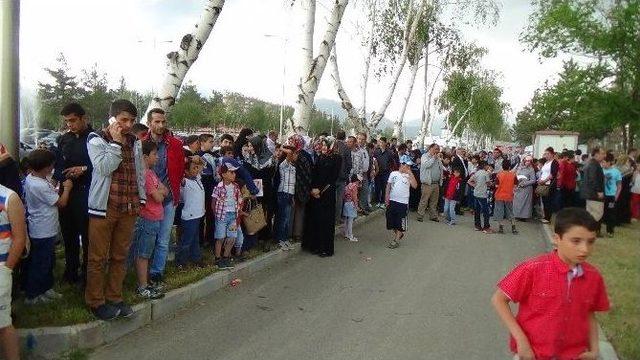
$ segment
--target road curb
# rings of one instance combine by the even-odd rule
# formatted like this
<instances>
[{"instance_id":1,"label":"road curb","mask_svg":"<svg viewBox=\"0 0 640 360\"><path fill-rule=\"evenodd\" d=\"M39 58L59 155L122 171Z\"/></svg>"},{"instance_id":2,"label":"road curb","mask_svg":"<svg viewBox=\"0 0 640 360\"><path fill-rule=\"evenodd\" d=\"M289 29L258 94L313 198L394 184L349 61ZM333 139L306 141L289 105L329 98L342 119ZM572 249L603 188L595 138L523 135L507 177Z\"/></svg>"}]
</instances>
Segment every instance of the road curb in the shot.
<instances>
[{"instance_id":1,"label":"road curb","mask_svg":"<svg viewBox=\"0 0 640 360\"><path fill-rule=\"evenodd\" d=\"M600 359L605 360L619 360L619 359L611 343L607 339L605 334L600 325L598 325L599 334L600 342ZM545 241L546 246L549 251L554 248L553 241L553 231L550 224L541 224L545 235L546 243Z\"/></svg>"},{"instance_id":2,"label":"road curb","mask_svg":"<svg viewBox=\"0 0 640 360\"><path fill-rule=\"evenodd\" d=\"M18 329L21 346L25 358L34 359L57 359L61 354L77 349L92 349L112 342L136 330L154 322L173 316L180 310L196 304L202 299L227 286L235 278L245 278L278 262L300 252L300 244L294 244L294 248L288 252L278 249L261 255L240 264L230 271L218 271L196 282L174 290L168 291L163 299L146 302L133 306L134 314L131 319L120 319L109 322L97 320L92 322L67 326L24 329ZM362 216L357 218L353 225L362 225L367 223L384 212L376 209L368 216Z\"/></svg>"}]
</instances>

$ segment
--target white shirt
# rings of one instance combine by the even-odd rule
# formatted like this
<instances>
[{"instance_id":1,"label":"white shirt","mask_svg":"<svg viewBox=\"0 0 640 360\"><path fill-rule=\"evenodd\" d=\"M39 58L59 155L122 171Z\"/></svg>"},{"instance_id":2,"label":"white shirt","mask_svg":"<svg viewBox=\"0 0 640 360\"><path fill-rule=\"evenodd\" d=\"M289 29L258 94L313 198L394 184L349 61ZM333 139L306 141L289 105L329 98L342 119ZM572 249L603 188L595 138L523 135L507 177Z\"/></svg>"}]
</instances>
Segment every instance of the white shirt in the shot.
<instances>
[{"instance_id":1,"label":"white shirt","mask_svg":"<svg viewBox=\"0 0 640 360\"><path fill-rule=\"evenodd\" d=\"M547 161L543 166L541 169L540 180L545 180L545 184L549 185L550 184L551 170L552 162L554 161Z\"/></svg>"},{"instance_id":2,"label":"white shirt","mask_svg":"<svg viewBox=\"0 0 640 360\"><path fill-rule=\"evenodd\" d=\"M58 210L56 204L59 198L58 192L49 181L29 174L26 179L24 189L28 213L29 237L39 239L53 237L57 235L59 231Z\"/></svg>"},{"instance_id":3,"label":"white shirt","mask_svg":"<svg viewBox=\"0 0 640 360\"><path fill-rule=\"evenodd\" d=\"M224 211L225 213L230 212L236 213L237 209L237 205L235 197L233 196L235 187L236 186L232 183L231 183L227 185L224 185L225 187L226 194L230 195L225 197Z\"/></svg>"},{"instance_id":4,"label":"white shirt","mask_svg":"<svg viewBox=\"0 0 640 360\"><path fill-rule=\"evenodd\" d=\"M181 188L181 196L184 206L181 215L181 220L191 220L203 217L205 213L205 197L204 188L199 175L196 179L184 178L184 182Z\"/></svg>"},{"instance_id":5,"label":"white shirt","mask_svg":"<svg viewBox=\"0 0 640 360\"><path fill-rule=\"evenodd\" d=\"M404 204L409 204L410 188L410 178L408 174L404 174L397 171L393 171L389 176L388 183L391 184L389 200Z\"/></svg>"}]
</instances>

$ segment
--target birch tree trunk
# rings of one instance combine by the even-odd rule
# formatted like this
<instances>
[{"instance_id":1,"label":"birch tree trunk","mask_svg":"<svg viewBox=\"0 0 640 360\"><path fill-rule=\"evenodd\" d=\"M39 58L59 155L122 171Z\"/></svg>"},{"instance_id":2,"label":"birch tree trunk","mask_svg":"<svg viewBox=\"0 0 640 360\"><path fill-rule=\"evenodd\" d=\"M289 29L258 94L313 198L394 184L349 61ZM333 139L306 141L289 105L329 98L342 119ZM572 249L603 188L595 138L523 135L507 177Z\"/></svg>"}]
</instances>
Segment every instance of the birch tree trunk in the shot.
<instances>
[{"instance_id":1,"label":"birch tree trunk","mask_svg":"<svg viewBox=\"0 0 640 360\"><path fill-rule=\"evenodd\" d=\"M331 53L330 60L332 67L332 72L331 76L334 82L335 87L339 97L341 101L341 105L343 109L347 111L348 118L349 122L353 125L356 131L361 131L361 123L360 118L358 113L352 104L347 94L342 85L337 61L337 52L335 44Z\"/></svg>"},{"instance_id":2,"label":"birch tree trunk","mask_svg":"<svg viewBox=\"0 0 640 360\"><path fill-rule=\"evenodd\" d=\"M365 130L367 123L367 95L368 83L370 72L371 58L372 60L374 43L373 38L376 29L377 15L377 1L374 1L372 5L373 7L372 11L371 28L369 34L370 34L367 52L367 57L365 58L364 69L361 86L361 91L362 105L359 111L359 116L361 120L360 128Z\"/></svg>"},{"instance_id":3,"label":"birch tree trunk","mask_svg":"<svg viewBox=\"0 0 640 360\"><path fill-rule=\"evenodd\" d=\"M386 111L389 106L399 79L402 72L407 61L409 49L414 40L417 27L422 18L424 13L425 3L426 0L422 0L413 17L407 15L407 19L412 18L411 23L407 22L407 26L404 33L406 34L404 42L403 50L400 56L400 61L392 76L392 82L385 98L378 111L373 113L369 123L369 129L375 129L383 118ZM413 10L413 3L411 0L408 9L408 15L410 15Z\"/></svg>"},{"instance_id":4,"label":"birch tree trunk","mask_svg":"<svg viewBox=\"0 0 640 360\"><path fill-rule=\"evenodd\" d=\"M404 117L408 103L411 97L412 92L417 74L418 68L418 63L417 61L412 65L410 67L410 76L408 89L406 94L403 100L403 103L399 117L394 121L394 125L393 136L399 139L403 139L403 131Z\"/></svg>"},{"instance_id":5,"label":"birch tree trunk","mask_svg":"<svg viewBox=\"0 0 640 360\"><path fill-rule=\"evenodd\" d=\"M291 129L301 127L308 131L309 127L311 112L318 87L327 63L329 59L330 52L334 45L335 41L348 0L334 0L334 5L328 20L328 27L325 33L318 52L317 56L313 59L313 36L315 25L315 0L305 0L300 2L308 5L304 47L305 49L303 72L298 87L298 93L294 115L290 122Z\"/></svg>"},{"instance_id":6,"label":"birch tree trunk","mask_svg":"<svg viewBox=\"0 0 640 360\"><path fill-rule=\"evenodd\" d=\"M225 0L208 0L200 19L192 32L183 36L178 50L167 54L167 73L161 87L152 99L146 112L154 108L160 108L168 112L174 104L179 91L187 73L190 68L196 61L200 52L208 38L215 24L224 5ZM142 116L142 121L146 123L146 116Z\"/></svg>"},{"instance_id":7,"label":"birch tree trunk","mask_svg":"<svg viewBox=\"0 0 640 360\"><path fill-rule=\"evenodd\" d=\"M425 59L424 66L425 70L424 83L424 97L422 122L417 141L419 148L424 148L425 144L425 138L431 136L432 118L431 113L431 109L433 102L433 97L435 90L437 84L444 71L444 68L440 67L438 72L432 82L430 83L428 78L429 58L429 45L428 42L425 46Z\"/></svg>"}]
</instances>

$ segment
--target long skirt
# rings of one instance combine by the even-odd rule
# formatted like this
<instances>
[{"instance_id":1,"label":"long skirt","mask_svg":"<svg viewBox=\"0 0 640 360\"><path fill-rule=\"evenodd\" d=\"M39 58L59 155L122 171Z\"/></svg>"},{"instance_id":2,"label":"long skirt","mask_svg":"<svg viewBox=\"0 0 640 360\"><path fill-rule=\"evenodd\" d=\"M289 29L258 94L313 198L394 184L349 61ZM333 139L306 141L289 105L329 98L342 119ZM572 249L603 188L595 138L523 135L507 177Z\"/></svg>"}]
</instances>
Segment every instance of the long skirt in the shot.
<instances>
[{"instance_id":1,"label":"long skirt","mask_svg":"<svg viewBox=\"0 0 640 360\"><path fill-rule=\"evenodd\" d=\"M514 193L513 206L513 212L515 218L524 219L528 219L532 217L533 203L533 186L528 186L523 188L516 188Z\"/></svg>"},{"instance_id":2,"label":"long skirt","mask_svg":"<svg viewBox=\"0 0 640 360\"><path fill-rule=\"evenodd\" d=\"M331 187L323 193L319 199L311 198L307 205L305 220L304 233L302 248L305 250L315 254L321 254L334 255L335 222L336 196L335 187Z\"/></svg>"}]
</instances>

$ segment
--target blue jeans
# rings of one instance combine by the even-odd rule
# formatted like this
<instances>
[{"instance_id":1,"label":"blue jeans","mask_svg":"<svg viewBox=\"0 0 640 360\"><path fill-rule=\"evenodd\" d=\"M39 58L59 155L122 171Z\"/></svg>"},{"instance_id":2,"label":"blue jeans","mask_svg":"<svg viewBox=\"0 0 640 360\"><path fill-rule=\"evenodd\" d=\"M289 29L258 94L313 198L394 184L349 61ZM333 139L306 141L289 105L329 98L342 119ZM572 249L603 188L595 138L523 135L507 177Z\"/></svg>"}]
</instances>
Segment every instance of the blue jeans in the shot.
<instances>
[{"instance_id":1,"label":"blue jeans","mask_svg":"<svg viewBox=\"0 0 640 360\"><path fill-rule=\"evenodd\" d=\"M277 195L277 204L276 221L275 239L280 242L281 241L287 241L289 237L289 232L291 221L292 203L293 195L288 193L278 192Z\"/></svg>"},{"instance_id":2,"label":"blue jeans","mask_svg":"<svg viewBox=\"0 0 640 360\"><path fill-rule=\"evenodd\" d=\"M160 224L160 227L157 239L153 256L150 265L150 275L153 277L161 276L164 271L169 250L169 245L172 227L174 222L175 208L173 205L173 201L171 201L164 206L164 217Z\"/></svg>"},{"instance_id":3,"label":"blue jeans","mask_svg":"<svg viewBox=\"0 0 640 360\"><path fill-rule=\"evenodd\" d=\"M41 295L48 290L53 288L54 281L53 272L55 257L54 250L56 236L47 238L31 238L31 249L30 254L26 261L25 266L26 273L24 276L24 288L27 298L31 299Z\"/></svg>"},{"instance_id":4,"label":"blue jeans","mask_svg":"<svg viewBox=\"0 0 640 360\"><path fill-rule=\"evenodd\" d=\"M488 200L487 198L483 198L475 197L475 206L474 217L475 227L478 229L486 230L490 228L489 220L490 216L490 210ZM484 221L484 226L482 226L481 221L481 213Z\"/></svg>"},{"instance_id":5,"label":"blue jeans","mask_svg":"<svg viewBox=\"0 0 640 360\"><path fill-rule=\"evenodd\" d=\"M181 221L182 233L177 247L176 256L176 265L185 265L189 262L197 262L201 260L200 238L200 224L203 218L198 218L194 219Z\"/></svg>"},{"instance_id":6,"label":"blue jeans","mask_svg":"<svg viewBox=\"0 0 640 360\"><path fill-rule=\"evenodd\" d=\"M444 213L447 221L454 223L456 222L457 218L456 219L455 207L458 201L446 199L444 201Z\"/></svg>"}]
</instances>

